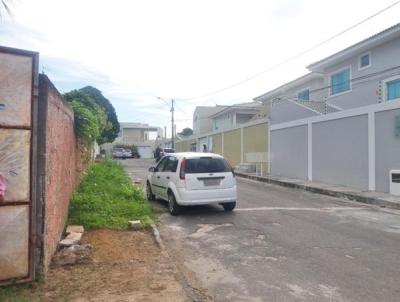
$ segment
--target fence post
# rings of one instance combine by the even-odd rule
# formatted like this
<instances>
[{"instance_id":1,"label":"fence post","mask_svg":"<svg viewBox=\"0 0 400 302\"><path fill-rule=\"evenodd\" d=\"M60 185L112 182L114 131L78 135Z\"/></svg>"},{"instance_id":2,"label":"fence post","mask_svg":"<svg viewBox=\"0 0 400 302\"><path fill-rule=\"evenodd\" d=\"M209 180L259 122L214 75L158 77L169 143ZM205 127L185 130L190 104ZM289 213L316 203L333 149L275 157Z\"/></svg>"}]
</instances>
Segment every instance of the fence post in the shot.
<instances>
[{"instance_id":1,"label":"fence post","mask_svg":"<svg viewBox=\"0 0 400 302\"><path fill-rule=\"evenodd\" d=\"M376 178L375 169L375 143L376 145L375 136L375 113L374 111L370 111L369 113L368 111L368 177L369 181L368 188L371 191L375 191L376 187L376 181L375 176Z\"/></svg>"},{"instance_id":2,"label":"fence post","mask_svg":"<svg viewBox=\"0 0 400 302\"><path fill-rule=\"evenodd\" d=\"M268 154L267 155L267 171L269 175L271 172L271 134L270 123L267 124L268 130L268 134L267 145L268 143L267 150Z\"/></svg>"},{"instance_id":3,"label":"fence post","mask_svg":"<svg viewBox=\"0 0 400 302\"><path fill-rule=\"evenodd\" d=\"M222 156L224 156L224 132L221 132L221 150L222 148L221 153L222 151Z\"/></svg>"},{"instance_id":4,"label":"fence post","mask_svg":"<svg viewBox=\"0 0 400 302\"><path fill-rule=\"evenodd\" d=\"M242 127L240 128L241 132L241 141L240 139L241 147L240 151L241 153L241 163L245 162L244 161L244 144L243 146L244 139L243 134L244 136L244 128Z\"/></svg>"},{"instance_id":5,"label":"fence post","mask_svg":"<svg viewBox=\"0 0 400 302\"><path fill-rule=\"evenodd\" d=\"M308 125L307 130L308 128L308 180L311 181L312 181L313 177L312 176L312 171L313 167L312 162L313 158L312 149L313 142L312 144L312 122L309 121L307 125Z\"/></svg>"}]
</instances>

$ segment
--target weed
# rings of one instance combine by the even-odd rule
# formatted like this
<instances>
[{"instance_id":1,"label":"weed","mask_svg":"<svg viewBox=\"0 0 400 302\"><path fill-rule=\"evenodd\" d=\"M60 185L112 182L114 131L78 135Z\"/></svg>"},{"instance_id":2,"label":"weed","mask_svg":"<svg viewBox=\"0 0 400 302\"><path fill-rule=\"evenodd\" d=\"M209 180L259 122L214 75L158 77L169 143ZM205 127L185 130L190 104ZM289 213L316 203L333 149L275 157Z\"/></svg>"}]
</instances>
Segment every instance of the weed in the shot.
<instances>
[{"instance_id":1,"label":"weed","mask_svg":"<svg viewBox=\"0 0 400 302\"><path fill-rule=\"evenodd\" d=\"M69 223L82 225L87 229L98 229L102 228L117 229L126 229L128 220L141 220L145 226L151 224L153 215L151 207L145 199L143 191L137 186L133 185L131 180L126 174L120 164L111 160L105 160L101 162L91 164L79 187L73 194L70 205L69 218Z\"/></svg>"}]
</instances>

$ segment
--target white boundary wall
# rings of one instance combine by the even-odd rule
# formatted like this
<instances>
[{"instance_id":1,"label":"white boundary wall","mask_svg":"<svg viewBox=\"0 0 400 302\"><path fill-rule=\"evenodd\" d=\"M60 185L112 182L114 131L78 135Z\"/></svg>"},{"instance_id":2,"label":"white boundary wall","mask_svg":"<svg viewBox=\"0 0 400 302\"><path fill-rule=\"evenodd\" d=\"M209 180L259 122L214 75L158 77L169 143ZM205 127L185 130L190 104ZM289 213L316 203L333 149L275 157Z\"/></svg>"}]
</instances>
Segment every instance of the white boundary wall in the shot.
<instances>
[{"instance_id":1,"label":"white boundary wall","mask_svg":"<svg viewBox=\"0 0 400 302\"><path fill-rule=\"evenodd\" d=\"M400 100L396 100L342 111L320 116L272 125L270 127L270 174L348 186L364 190L389 192L389 169L400 169L400 138L395 136L395 118L400 116Z\"/></svg>"}]
</instances>

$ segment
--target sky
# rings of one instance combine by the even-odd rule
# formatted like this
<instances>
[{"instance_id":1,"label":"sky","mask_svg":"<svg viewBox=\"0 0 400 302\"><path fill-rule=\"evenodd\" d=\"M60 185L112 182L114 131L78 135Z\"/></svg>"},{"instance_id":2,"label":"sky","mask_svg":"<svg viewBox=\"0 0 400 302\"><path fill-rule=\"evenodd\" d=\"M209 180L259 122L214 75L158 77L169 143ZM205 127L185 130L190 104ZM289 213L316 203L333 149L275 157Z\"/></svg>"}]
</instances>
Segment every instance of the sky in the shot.
<instances>
[{"instance_id":1,"label":"sky","mask_svg":"<svg viewBox=\"0 0 400 302\"><path fill-rule=\"evenodd\" d=\"M167 132L170 133L170 109L168 105L172 97L176 102L175 118L178 132L185 127L191 127L194 108L198 106L230 105L249 101L266 92L307 73L306 66L389 27L400 22L400 3L396 6L328 43L278 68L270 70L273 66L319 43L397 1L394 0L367 1L341 0L330 1L312 0L152 0L141 1L63 0L7 0L13 16L4 16L0 21L0 45L36 51L40 53L40 72L45 72L61 93L89 85L96 87L111 101L121 122L139 122L161 127L167 126ZM212 93L264 71L271 70L242 85L216 93Z\"/></svg>"}]
</instances>

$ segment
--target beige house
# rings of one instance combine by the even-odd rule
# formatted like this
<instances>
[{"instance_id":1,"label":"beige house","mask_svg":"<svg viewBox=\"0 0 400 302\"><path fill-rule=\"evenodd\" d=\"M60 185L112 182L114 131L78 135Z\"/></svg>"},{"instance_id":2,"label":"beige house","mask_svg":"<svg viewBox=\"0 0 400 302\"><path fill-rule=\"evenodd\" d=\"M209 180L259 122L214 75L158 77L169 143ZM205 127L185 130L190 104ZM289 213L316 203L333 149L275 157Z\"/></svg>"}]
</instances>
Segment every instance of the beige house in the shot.
<instances>
[{"instance_id":1,"label":"beige house","mask_svg":"<svg viewBox=\"0 0 400 302\"><path fill-rule=\"evenodd\" d=\"M194 135L199 135L205 133L207 133L213 130L213 122L211 118L209 117L223 110L229 106L222 106L218 105L216 106L197 106L193 114L193 131Z\"/></svg>"},{"instance_id":2,"label":"beige house","mask_svg":"<svg viewBox=\"0 0 400 302\"><path fill-rule=\"evenodd\" d=\"M120 122L120 131L118 136L112 144L105 144L100 147L107 151L111 151L114 145L119 144L133 145L137 146L141 158L153 158L153 151L156 139L150 139L150 134L154 132L156 137L162 137L163 133L161 128L142 123Z\"/></svg>"},{"instance_id":3,"label":"beige house","mask_svg":"<svg viewBox=\"0 0 400 302\"><path fill-rule=\"evenodd\" d=\"M152 126L142 123L138 123L120 122L120 131L117 138L116 138L115 142L119 143L128 144L132 144L148 142L150 139L150 133L155 131L158 135L162 136L162 132L161 128Z\"/></svg>"}]
</instances>

